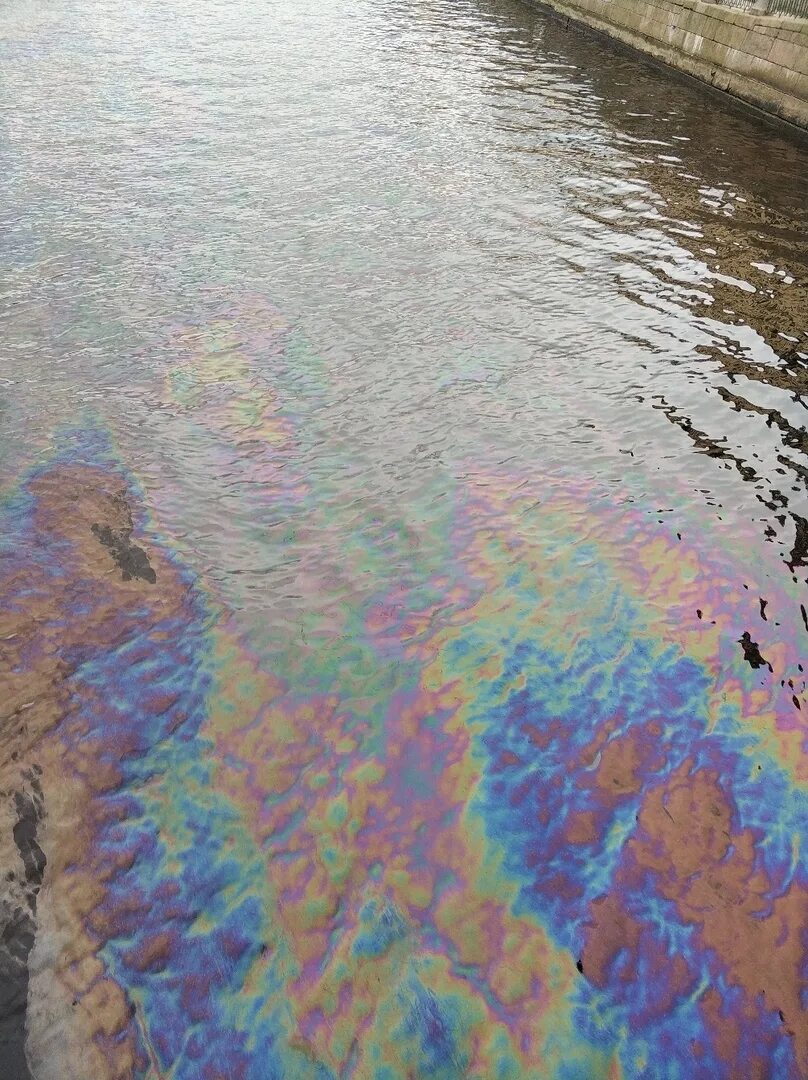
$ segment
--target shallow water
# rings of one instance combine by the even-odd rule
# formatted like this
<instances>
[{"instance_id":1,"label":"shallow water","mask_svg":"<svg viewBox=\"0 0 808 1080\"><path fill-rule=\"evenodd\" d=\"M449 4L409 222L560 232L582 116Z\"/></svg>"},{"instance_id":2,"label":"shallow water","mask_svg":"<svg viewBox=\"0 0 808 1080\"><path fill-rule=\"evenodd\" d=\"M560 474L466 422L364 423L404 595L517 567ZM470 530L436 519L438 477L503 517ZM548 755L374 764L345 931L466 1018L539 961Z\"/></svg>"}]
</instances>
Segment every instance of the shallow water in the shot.
<instances>
[{"instance_id":1,"label":"shallow water","mask_svg":"<svg viewBox=\"0 0 808 1080\"><path fill-rule=\"evenodd\" d=\"M514 2L111 4L10 2L0 24L1 411L3 715L0 858L11 871L1 902L0 1074L15 1077L808 1077L805 947L808 913L805 693L808 439L808 148L698 88Z\"/></svg>"}]
</instances>

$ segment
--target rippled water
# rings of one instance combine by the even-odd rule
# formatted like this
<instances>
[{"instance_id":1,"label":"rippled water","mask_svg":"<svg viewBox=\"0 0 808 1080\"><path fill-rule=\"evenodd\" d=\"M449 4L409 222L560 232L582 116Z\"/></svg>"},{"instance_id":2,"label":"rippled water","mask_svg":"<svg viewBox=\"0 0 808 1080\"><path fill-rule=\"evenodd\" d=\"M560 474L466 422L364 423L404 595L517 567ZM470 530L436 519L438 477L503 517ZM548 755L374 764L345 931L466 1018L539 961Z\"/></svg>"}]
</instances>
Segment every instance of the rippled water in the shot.
<instances>
[{"instance_id":1,"label":"rippled water","mask_svg":"<svg viewBox=\"0 0 808 1080\"><path fill-rule=\"evenodd\" d=\"M13 1077L808 1076L805 995L808 879L798 857L808 835L803 670L807 576L808 147L699 88L517 3L418 2L32 3L10 0L0 20L0 273L4 639L3 856L13 871L0 910L9 946L0 1043Z\"/></svg>"}]
</instances>

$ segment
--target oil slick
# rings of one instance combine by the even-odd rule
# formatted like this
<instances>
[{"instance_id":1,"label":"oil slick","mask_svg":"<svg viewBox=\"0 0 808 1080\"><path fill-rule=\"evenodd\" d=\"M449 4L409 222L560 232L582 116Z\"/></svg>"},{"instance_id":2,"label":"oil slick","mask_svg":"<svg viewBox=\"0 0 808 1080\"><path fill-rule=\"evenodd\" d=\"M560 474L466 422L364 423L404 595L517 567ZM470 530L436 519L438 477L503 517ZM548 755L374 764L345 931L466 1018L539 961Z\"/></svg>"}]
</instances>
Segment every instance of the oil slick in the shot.
<instances>
[{"instance_id":1,"label":"oil slick","mask_svg":"<svg viewBox=\"0 0 808 1080\"><path fill-rule=\"evenodd\" d=\"M305 465L299 450L311 437L311 380L283 382L301 347L280 315L250 303L186 330L187 362L167 377L169 399L225 447L258 441L249 495L300 515L310 540L296 573L311 603L304 663L295 636L261 648L214 589L185 563L171 534L102 428L62 433L55 454L25 476L3 506L4 753L0 784L7 797L2 835L33 901L14 934L35 963L27 989L27 1065L33 1076L218 1078L319 1077L665 1077L808 1076L803 964L808 920L808 876L799 857L808 835L801 625L789 584L765 583L770 619L761 622L756 590L743 590L740 556L635 505L620 505L570 474L528 477L463 461L440 477L448 497L430 505L426 543L419 545L383 506L373 527L352 531L350 511ZM359 601L318 608L336 564L343 582L364 582ZM255 374L272 368L274 382L262 390Z\"/></svg>"}]
</instances>

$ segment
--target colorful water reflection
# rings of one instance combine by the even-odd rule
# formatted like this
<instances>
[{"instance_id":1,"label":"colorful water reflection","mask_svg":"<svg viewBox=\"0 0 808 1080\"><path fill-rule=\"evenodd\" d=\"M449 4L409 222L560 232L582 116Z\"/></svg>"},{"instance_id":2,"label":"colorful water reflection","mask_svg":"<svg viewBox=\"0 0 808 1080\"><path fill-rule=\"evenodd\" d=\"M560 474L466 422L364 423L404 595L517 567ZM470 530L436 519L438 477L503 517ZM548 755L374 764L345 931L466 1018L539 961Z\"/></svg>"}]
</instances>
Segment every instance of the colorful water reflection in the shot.
<instances>
[{"instance_id":1,"label":"colorful water reflection","mask_svg":"<svg viewBox=\"0 0 808 1080\"><path fill-rule=\"evenodd\" d=\"M3 632L15 753L3 765L3 786L12 787L36 763L46 810L38 836L47 857L29 994L29 1057L58 1053L61 1076L206 1078L329 1077L808 1077L806 970L808 882L801 850L808 835L802 634L789 584L767 585L766 605L741 558L696 527L680 534L642 502L621 501L567 475L532 477L466 462L441 478L447 495L411 528L427 535L429 556L419 562L411 536L383 506L367 529L350 533L350 513L302 464L311 401L285 380L302 345L272 306L249 303L255 335L232 307L179 332L187 359L167 374L165 397L224 448L257 441L249 490L298 514L309 538L296 573L309 603L305 660L294 632L286 642L262 642L182 560L169 531L140 509L144 496L107 433L97 429L63 432L53 456L26 476L4 506ZM337 562L341 583L364 582L360 602L327 603Z\"/></svg>"}]
</instances>

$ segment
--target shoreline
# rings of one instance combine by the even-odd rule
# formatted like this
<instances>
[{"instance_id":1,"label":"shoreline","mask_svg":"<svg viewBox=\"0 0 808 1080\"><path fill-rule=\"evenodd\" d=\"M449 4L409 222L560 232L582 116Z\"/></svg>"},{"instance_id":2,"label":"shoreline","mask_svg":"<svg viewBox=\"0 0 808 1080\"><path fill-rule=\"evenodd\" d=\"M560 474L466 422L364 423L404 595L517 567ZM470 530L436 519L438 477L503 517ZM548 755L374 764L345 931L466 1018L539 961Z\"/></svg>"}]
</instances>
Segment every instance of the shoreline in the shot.
<instances>
[{"instance_id":1,"label":"shoreline","mask_svg":"<svg viewBox=\"0 0 808 1080\"><path fill-rule=\"evenodd\" d=\"M753 110L762 119L773 122L804 139L808 136L808 20L784 15L765 16L699 0L589 0L527 0L534 7L610 40L701 84L720 94L725 102Z\"/></svg>"}]
</instances>

